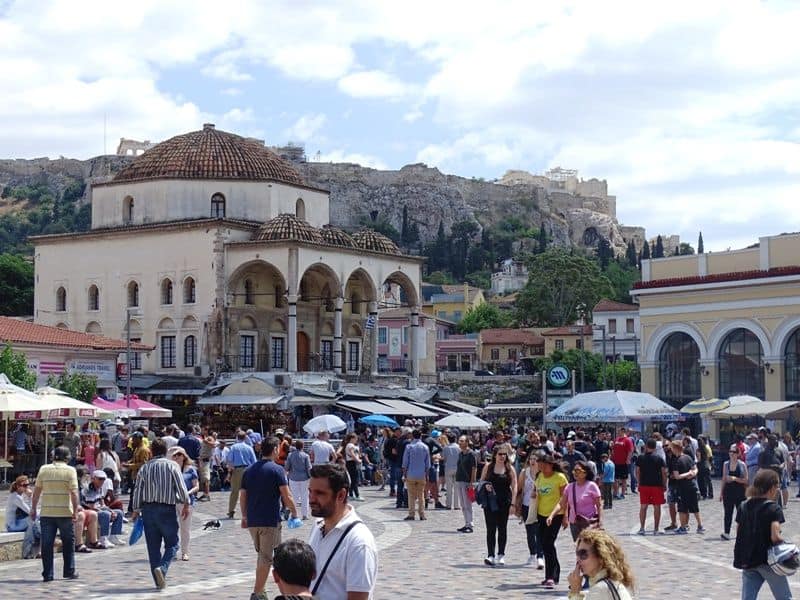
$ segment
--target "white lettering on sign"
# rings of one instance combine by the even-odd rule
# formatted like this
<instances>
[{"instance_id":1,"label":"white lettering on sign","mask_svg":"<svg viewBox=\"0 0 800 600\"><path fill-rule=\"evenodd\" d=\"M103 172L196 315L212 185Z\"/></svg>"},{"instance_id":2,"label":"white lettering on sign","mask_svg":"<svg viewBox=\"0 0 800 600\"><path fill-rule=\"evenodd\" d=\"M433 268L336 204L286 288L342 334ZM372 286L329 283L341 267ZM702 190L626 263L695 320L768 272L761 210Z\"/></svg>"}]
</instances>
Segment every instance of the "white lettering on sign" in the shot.
<instances>
[{"instance_id":1,"label":"white lettering on sign","mask_svg":"<svg viewBox=\"0 0 800 600\"><path fill-rule=\"evenodd\" d=\"M94 361L74 360L69 363L68 367L69 371L97 377L97 379L116 380L116 364L114 360L100 361Z\"/></svg>"}]
</instances>

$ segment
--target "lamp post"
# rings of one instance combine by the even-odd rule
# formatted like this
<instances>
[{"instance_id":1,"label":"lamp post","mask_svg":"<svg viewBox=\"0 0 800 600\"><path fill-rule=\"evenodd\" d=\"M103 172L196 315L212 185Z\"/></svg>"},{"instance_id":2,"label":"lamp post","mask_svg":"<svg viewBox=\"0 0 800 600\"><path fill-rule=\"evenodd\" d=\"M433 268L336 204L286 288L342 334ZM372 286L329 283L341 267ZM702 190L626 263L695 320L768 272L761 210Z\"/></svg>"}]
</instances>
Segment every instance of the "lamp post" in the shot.
<instances>
[{"instance_id":1,"label":"lamp post","mask_svg":"<svg viewBox=\"0 0 800 600\"><path fill-rule=\"evenodd\" d=\"M131 383L131 342L130 329L131 315L137 315L141 314L138 307L127 307L126 310L126 407L130 409Z\"/></svg>"}]
</instances>

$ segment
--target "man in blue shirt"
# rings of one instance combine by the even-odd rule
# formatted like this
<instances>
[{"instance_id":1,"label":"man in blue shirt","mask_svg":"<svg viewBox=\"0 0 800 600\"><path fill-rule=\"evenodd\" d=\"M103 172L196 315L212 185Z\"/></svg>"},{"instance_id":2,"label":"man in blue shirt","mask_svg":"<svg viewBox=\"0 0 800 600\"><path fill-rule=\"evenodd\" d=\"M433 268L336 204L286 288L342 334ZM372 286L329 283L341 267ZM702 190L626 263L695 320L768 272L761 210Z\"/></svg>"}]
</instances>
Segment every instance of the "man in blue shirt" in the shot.
<instances>
[{"instance_id":1,"label":"man in blue shirt","mask_svg":"<svg viewBox=\"0 0 800 600\"><path fill-rule=\"evenodd\" d=\"M231 474L230 479L230 483L231 489L229 499L229 503L228 518L234 518L235 510L239 495L242 479L245 469L256 462L256 456L251 446L245 442L249 439L243 430L237 430L237 442L231 446L227 459L228 468Z\"/></svg>"},{"instance_id":2,"label":"man in blue shirt","mask_svg":"<svg viewBox=\"0 0 800 600\"><path fill-rule=\"evenodd\" d=\"M197 464L198 463L201 449L200 429L197 425L189 427L189 432L191 432L178 440L177 445L185 450L189 458Z\"/></svg>"},{"instance_id":3,"label":"man in blue shirt","mask_svg":"<svg viewBox=\"0 0 800 600\"><path fill-rule=\"evenodd\" d=\"M413 440L406 447L404 451L402 465L403 474L408 492L408 502L409 512L405 520L414 520L414 509L415 499L418 503L418 511L420 520L426 520L424 499L426 476L431 464L430 450L426 444L421 441L421 430L415 429L412 434Z\"/></svg>"},{"instance_id":4,"label":"man in blue shirt","mask_svg":"<svg viewBox=\"0 0 800 600\"><path fill-rule=\"evenodd\" d=\"M281 541L281 517L280 513L281 501L290 510L292 518L297 518L297 511L288 487L285 470L274 462L280 442L278 438L272 437L262 441L262 459L246 469L241 480L240 503L242 512L241 527L249 531L258 555L253 592L249 600L266 600L265 587L272 563L274 549Z\"/></svg>"},{"instance_id":5,"label":"man in blue shirt","mask_svg":"<svg viewBox=\"0 0 800 600\"><path fill-rule=\"evenodd\" d=\"M762 450L762 446L756 434L754 433L749 433L746 439L746 443L748 447L745 454L745 460L748 471L749 484L752 485L756 472L758 471L759 457Z\"/></svg>"}]
</instances>

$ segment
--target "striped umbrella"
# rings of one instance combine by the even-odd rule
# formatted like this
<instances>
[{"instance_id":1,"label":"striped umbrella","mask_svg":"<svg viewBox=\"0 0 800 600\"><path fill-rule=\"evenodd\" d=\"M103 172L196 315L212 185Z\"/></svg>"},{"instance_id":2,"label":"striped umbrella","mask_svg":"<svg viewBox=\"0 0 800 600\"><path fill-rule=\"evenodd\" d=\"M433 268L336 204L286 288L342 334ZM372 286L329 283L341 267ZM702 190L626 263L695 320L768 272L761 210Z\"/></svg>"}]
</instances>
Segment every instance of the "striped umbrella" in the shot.
<instances>
[{"instance_id":1,"label":"striped umbrella","mask_svg":"<svg viewBox=\"0 0 800 600\"><path fill-rule=\"evenodd\" d=\"M724 409L730 406L730 401L726 399L714 398L706 399L701 397L700 399L692 401L681 408L681 412L687 414L705 414Z\"/></svg>"}]
</instances>

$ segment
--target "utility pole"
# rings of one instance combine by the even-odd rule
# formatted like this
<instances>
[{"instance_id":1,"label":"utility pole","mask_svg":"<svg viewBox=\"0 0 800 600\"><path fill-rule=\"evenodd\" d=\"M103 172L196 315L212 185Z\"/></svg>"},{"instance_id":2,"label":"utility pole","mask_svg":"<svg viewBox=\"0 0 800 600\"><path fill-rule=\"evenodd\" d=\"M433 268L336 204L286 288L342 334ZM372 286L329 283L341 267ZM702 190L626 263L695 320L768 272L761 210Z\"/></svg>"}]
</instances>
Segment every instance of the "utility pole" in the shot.
<instances>
[{"instance_id":1,"label":"utility pole","mask_svg":"<svg viewBox=\"0 0 800 600\"><path fill-rule=\"evenodd\" d=\"M616 336L611 336L612 344L613 361L612 372L613 388L615 392L617 390L616 377L616 357L617 359L616 352Z\"/></svg>"}]
</instances>

